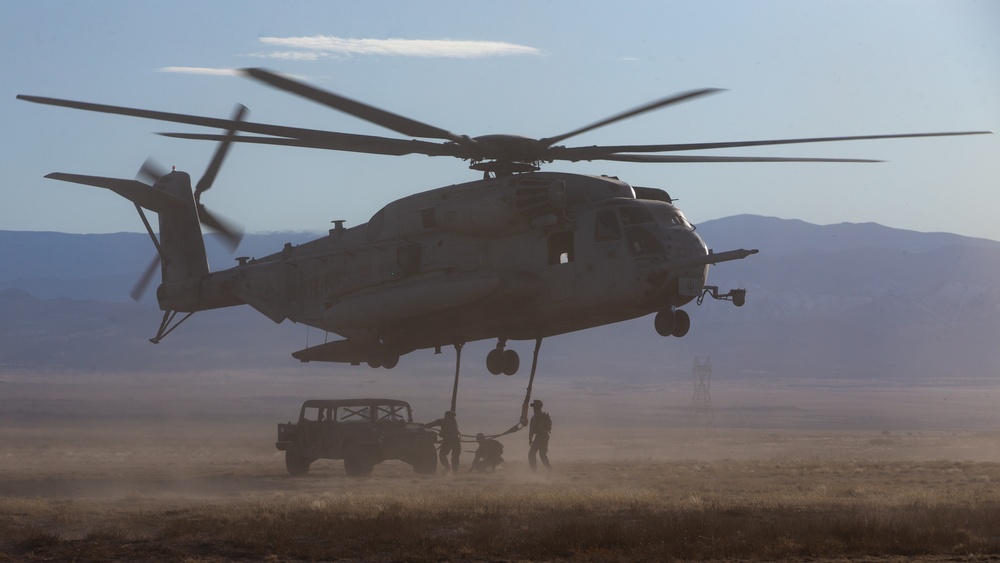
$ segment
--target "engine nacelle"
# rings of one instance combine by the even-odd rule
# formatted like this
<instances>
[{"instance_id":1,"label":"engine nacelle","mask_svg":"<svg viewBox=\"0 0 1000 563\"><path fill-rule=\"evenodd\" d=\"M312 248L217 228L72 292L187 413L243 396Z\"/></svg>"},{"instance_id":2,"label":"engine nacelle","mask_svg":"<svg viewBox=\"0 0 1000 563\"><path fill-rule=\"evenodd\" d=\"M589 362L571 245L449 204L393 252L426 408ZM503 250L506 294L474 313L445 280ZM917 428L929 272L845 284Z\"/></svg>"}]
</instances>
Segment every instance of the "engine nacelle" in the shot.
<instances>
[{"instance_id":1,"label":"engine nacelle","mask_svg":"<svg viewBox=\"0 0 1000 563\"><path fill-rule=\"evenodd\" d=\"M388 205L373 216L367 227L367 238L372 241L418 233L431 229L438 229L465 235L481 237L506 237L530 230L555 225L565 214L566 203L565 182L561 179L526 177L512 177L443 188L394 202Z\"/></svg>"},{"instance_id":2,"label":"engine nacelle","mask_svg":"<svg viewBox=\"0 0 1000 563\"><path fill-rule=\"evenodd\" d=\"M466 197L456 198L443 202L434 208L434 220L437 227L454 232L473 236L494 237L509 236L532 229L550 225L563 213L566 203L564 182L532 178L516 179L510 180L507 188L491 193L469 193Z\"/></svg>"}]
</instances>

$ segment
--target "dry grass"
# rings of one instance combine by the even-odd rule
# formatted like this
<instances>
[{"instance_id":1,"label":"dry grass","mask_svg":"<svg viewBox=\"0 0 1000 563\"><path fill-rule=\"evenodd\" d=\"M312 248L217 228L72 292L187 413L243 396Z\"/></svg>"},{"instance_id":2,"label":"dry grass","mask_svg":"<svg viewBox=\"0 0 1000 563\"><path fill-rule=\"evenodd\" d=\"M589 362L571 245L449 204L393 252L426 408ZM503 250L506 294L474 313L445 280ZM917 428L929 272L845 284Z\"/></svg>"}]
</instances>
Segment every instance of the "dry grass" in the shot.
<instances>
[{"instance_id":1,"label":"dry grass","mask_svg":"<svg viewBox=\"0 0 1000 563\"><path fill-rule=\"evenodd\" d=\"M774 559L881 557L999 557L1000 549L1000 464L980 462L777 462L756 461L664 462L634 460L617 464L605 462L570 462L551 474L532 474L523 463L511 462L501 474L417 477L404 464L382 464L372 479L358 481L341 476L339 467L317 468L317 474L299 479L281 477L278 463L217 475L210 471L168 482L135 478L130 482L145 488L108 495L103 479L83 480L75 498L0 496L0 531L5 555L13 559L133 560L138 559L204 560L265 559L421 561L460 560L584 560L588 561ZM225 491L212 491L214 481L227 477L239 483Z\"/></svg>"},{"instance_id":2,"label":"dry grass","mask_svg":"<svg viewBox=\"0 0 1000 563\"><path fill-rule=\"evenodd\" d=\"M551 453L555 471L533 473L527 468L525 436L504 437L506 464L497 474L419 476L398 461L379 465L370 479L348 479L338 462L318 462L308 477L289 478L273 445L275 423L288 418L287 399L275 399L276 393L240 388L238 396L198 393L181 414L156 414L161 394L143 384L116 388L117 399L81 385L54 402L36 400L30 389L8 385L0 407L0 561L46 560L107 561L343 560L406 561L866 560L1000 560L1000 434L982 431L797 430L771 424L697 432L663 425L646 389L615 400L636 402L635 414L616 425L585 426L567 413L557 417ZM463 429L494 425L486 408L483 423L466 414ZM15 411L38 416L3 415Z\"/></svg>"}]
</instances>

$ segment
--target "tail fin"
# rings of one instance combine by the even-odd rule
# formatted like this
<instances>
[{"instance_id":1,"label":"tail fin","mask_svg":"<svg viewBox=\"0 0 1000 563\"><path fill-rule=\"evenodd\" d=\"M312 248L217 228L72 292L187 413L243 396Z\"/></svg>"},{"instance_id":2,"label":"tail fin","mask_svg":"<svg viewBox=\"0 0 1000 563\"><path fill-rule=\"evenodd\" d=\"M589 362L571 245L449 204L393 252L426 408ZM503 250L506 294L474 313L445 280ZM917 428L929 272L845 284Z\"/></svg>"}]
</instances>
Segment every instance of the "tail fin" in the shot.
<instances>
[{"instance_id":1,"label":"tail fin","mask_svg":"<svg viewBox=\"0 0 1000 563\"><path fill-rule=\"evenodd\" d=\"M204 242L201 232L198 206L195 202L190 176L183 172L174 171L160 177L152 187L138 180L133 180L52 172L46 178L54 179L109 189L134 203L138 210L145 209L158 213L160 236L159 242L150 229L150 234L157 246L160 256L162 282L179 281L199 277L209 272ZM143 213L143 221L148 225Z\"/></svg>"},{"instance_id":2,"label":"tail fin","mask_svg":"<svg viewBox=\"0 0 1000 563\"><path fill-rule=\"evenodd\" d=\"M201 277L209 272L204 242L201 230L198 208L195 202L190 177L187 173L174 171L158 179L155 189L181 200L186 204L182 208L166 210L158 212L159 218L162 282L172 282Z\"/></svg>"}]
</instances>

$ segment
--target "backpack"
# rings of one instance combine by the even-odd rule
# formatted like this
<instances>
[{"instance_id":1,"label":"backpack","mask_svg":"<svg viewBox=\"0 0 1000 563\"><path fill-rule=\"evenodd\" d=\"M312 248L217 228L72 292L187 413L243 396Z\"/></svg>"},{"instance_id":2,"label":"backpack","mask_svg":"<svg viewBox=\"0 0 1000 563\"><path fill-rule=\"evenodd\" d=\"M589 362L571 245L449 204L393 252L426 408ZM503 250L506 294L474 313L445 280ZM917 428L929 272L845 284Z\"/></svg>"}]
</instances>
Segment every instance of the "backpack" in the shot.
<instances>
[{"instance_id":1,"label":"backpack","mask_svg":"<svg viewBox=\"0 0 1000 563\"><path fill-rule=\"evenodd\" d=\"M541 433L550 433L552 429L552 421L550 415L546 412L540 412L537 416L538 420L537 425L537 431Z\"/></svg>"}]
</instances>

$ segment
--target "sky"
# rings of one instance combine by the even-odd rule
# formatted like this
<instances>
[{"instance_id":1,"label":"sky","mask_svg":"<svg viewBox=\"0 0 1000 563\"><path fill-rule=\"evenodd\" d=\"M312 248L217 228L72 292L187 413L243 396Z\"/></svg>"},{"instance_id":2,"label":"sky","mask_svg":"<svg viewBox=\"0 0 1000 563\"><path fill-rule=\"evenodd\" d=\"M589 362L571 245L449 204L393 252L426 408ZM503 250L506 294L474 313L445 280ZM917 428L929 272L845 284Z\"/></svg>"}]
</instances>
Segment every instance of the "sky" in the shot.
<instances>
[{"instance_id":1,"label":"sky","mask_svg":"<svg viewBox=\"0 0 1000 563\"><path fill-rule=\"evenodd\" d=\"M0 90L0 158L5 174L0 230L100 233L144 230L131 203L105 190L44 179L45 173L62 172L132 178L147 157L200 178L215 148L211 143L160 137L158 131L217 132L194 127L31 104L14 98L26 94L227 118L237 102L248 106L252 121L398 138L403 136L241 76L232 70L259 66L418 121L469 136L500 133L551 137L673 93L707 87L726 90L569 138L565 145L669 143L1000 129L1000 1L628 1L386 2L156 1L45 2L12 0L0 3ZM665 188L693 223L745 213L827 224L872 222L903 229L948 232L1000 240L1000 135L867 141L704 152L699 154L868 158L888 161L875 164L782 163L658 164L603 162L546 164L544 170L616 176L634 185ZM461 160L415 155L396 157L270 146L236 145L203 202L215 212L240 223L250 232L327 230L333 220L362 224L389 201L420 191L481 178Z\"/></svg>"}]
</instances>

